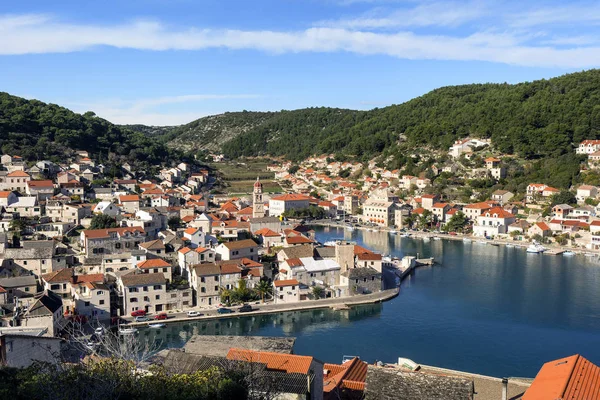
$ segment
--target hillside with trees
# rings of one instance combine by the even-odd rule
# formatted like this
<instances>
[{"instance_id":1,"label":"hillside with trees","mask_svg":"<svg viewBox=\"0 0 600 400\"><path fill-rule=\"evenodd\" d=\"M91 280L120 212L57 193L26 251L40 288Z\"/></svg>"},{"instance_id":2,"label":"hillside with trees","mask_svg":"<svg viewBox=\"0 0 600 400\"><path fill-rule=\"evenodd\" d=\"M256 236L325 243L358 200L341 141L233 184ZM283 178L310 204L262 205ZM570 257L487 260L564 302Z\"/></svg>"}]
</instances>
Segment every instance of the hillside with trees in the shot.
<instances>
[{"instance_id":1,"label":"hillside with trees","mask_svg":"<svg viewBox=\"0 0 600 400\"><path fill-rule=\"evenodd\" d=\"M518 84L477 84L443 87L402 104L368 111L356 111L316 108L276 113L269 120L226 143L222 148L229 157L262 155L285 156L296 161L313 154L334 153L346 156L371 157L384 150L398 150L418 146L427 146L441 149L449 147L455 139L468 136L491 139L493 145L498 151L528 159L559 156L573 152L573 145L583 138L600 138L600 70L591 70L550 79ZM401 134L405 140L402 146L397 145Z\"/></svg>"},{"instance_id":2,"label":"hillside with trees","mask_svg":"<svg viewBox=\"0 0 600 400\"><path fill-rule=\"evenodd\" d=\"M36 100L29 100L0 92L0 147L3 154L14 154L22 156L26 161L34 161L46 159L57 162L62 162L76 150L86 150L104 165L116 165L126 162L144 168L166 163L178 152L166 146L163 142L143 133L113 124L97 116L91 111L84 114L79 114L54 104L49 104Z\"/></svg>"}]
</instances>

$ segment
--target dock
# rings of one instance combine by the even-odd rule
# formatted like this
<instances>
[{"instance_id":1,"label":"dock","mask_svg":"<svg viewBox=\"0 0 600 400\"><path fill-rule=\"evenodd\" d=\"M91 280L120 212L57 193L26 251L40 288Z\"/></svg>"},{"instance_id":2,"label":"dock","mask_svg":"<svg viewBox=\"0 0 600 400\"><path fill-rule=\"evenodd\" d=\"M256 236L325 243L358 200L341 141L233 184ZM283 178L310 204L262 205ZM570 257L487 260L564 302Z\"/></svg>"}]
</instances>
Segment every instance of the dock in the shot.
<instances>
[{"instance_id":1,"label":"dock","mask_svg":"<svg viewBox=\"0 0 600 400\"><path fill-rule=\"evenodd\" d=\"M543 254L550 255L560 255L566 251L562 249L551 248L544 251Z\"/></svg>"},{"instance_id":2,"label":"dock","mask_svg":"<svg viewBox=\"0 0 600 400\"><path fill-rule=\"evenodd\" d=\"M435 259L432 257L419 259L413 256L404 256L401 260L396 258L392 259L384 263L385 267L389 268L401 281L412 272L415 268L423 266L431 266L435 264Z\"/></svg>"}]
</instances>

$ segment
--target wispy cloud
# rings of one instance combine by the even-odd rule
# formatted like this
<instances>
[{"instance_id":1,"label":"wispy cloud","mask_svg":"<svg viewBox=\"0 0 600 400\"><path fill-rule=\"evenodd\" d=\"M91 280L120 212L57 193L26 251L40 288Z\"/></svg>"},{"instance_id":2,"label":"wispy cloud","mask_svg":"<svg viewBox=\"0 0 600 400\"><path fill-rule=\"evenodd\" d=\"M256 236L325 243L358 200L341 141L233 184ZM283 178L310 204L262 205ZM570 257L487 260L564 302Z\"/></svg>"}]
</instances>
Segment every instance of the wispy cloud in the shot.
<instances>
[{"instance_id":1,"label":"wispy cloud","mask_svg":"<svg viewBox=\"0 0 600 400\"><path fill-rule=\"evenodd\" d=\"M559 26L566 26L581 27L584 25L600 25L600 6L597 2L591 3L580 3L572 2L562 6L545 7L532 9L524 12L517 12L509 15L507 20L508 24L517 27L534 27L546 25L551 25L555 28Z\"/></svg>"},{"instance_id":2,"label":"wispy cloud","mask_svg":"<svg viewBox=\"0 0 600 400\"><path fill-rule=\"evenodd\" d=\"M337 20L323 21L316 25L322 26L352 29L372 29L387 28L410 27L424 27L431 26L454 27L461 25L467 22L476 20L485 15L489 12L489 8L481 1L447 2L438 1L434 2L428 2L412 7L403 8L391 11L387 8L377 8L372 10L357 17Z\"/></svg>"},{"instance_id":3,"label":"wispy cloud","mask_svg":"<svg viewBox=\"0 0 600 400\"><path fill-rule=\"evenodd\" d=\"M250 49L273 54L307 52L347 52L366 55L385 55L406 59L484 61L526 66L577 68L600 66L600 47L556 47L550 44L536 45L527 42L532 36L526 34L493 30L451 35L434 35L418 34L410 31L382 32L357 29L326 27L316 27L295 31L212 29L192 28L182 29L170 27L155 21L136 21L117 25L71 24L47 17L15 15L0 17L0 55L69 52L85 50L98 46L106 46L153 51L178 50L200 50L212 48L223 48L231 50ZM452 16L438 20L452 22Z\"/></svg>"},{"instance_id":4,"label":"wispy cloud","mask_svg":"<svg viewBox=\"0 0 600 400\"><path fill-rule=\"evenodd\" d=\"M91 103L84 103L65 101L60 102L78 112L82 113L92 109L97 115L114 123L121 124L140 124L162 126L183 124L210 114L215 113L203 111L203 106L198 106L198 111L182 112L174 112L167 110L163 110L159 107L172 104L203 102L209 100L230 100L259 98L264 96L253 94L193 94L189 95L169 96L139 99L130 101L119 99L107 99Z\"/></svg>"}]
</instances>

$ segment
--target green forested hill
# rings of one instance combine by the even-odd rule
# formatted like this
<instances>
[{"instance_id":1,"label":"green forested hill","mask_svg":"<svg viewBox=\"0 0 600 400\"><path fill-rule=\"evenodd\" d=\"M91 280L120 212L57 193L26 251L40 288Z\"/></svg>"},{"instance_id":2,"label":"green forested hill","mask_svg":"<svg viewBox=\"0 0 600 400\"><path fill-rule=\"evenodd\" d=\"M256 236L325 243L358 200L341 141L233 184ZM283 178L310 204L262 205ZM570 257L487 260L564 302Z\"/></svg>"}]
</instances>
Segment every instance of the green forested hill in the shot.
<instances>
[{"instance_id":1,"label":"green forested hill","mask_svg":"<svg viewBox=\"0 0 600 400\"><path fill-rule=\"evenodd\" d=\"M28 100L0 92L0 148L2 153L19 155L30 161L45 159L50 159L59 162L65 160L65 155L71 154L75 150L87 150L103 163L117 165L125 161L144 167L160 164L168 160L173 151L160 141L147 136L143 133L115 125L97 116L92 112L78 114L54 104L49 104L36 100Z\"/></svg>"},{"instance_id":2,"label":"green forested hill","mask_svg":"<svg viewBox=\"0 0 600 400\"><path fill-rule=\"evenodd\" d=\"M371 156L384 149L395 148L399 133L405 133L407 146L426 145L446 149L456 138L468 136L490 138L497 149L505 153L513 153L526 158L555 157L573 150L572 144L586 138L600 138L600 70L591 70L550 79L518 84L474 84L441 88L402 104L364 112L321 108L276 112L267 120L224 144L223 148L226 154L231 157L266 154L286 156L293 159L300 159L315 153L343 153L347 155Z\"/></svg>"}]
</instances>

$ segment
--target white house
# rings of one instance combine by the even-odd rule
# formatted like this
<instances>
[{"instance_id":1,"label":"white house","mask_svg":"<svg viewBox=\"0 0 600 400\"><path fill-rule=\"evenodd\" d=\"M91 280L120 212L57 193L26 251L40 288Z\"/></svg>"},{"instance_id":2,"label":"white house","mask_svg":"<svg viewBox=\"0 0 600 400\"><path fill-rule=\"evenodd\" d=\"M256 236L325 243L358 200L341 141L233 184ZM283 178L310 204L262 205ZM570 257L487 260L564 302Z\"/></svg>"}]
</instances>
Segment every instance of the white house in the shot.
<instances>
[{"instance_id":1,"label":"white house","mask_svg":"<svg viewBox=\"0 0 600 400\"><path fill-rule=\"evenodd\" d=\"M96 206L93 211L95 213L106 215L113 217L114 217L120 214L120 209L113 203L109 201L100 201Z\"/></svg>"},{"instance_id":2,"label":"white house","mask_svg":"<svg viewBox=\"0 0 600 400\"><path fill-rule=\"evenodd\" d=\"M258 261L258 245L251 239L245 239L245 240L226 242L219 245L215 249L218 259L223 260L232 260L236 259L247 258L253 261Z\"/></svg>"},{"instance_id":3,"label":"white house","mask_svg":"<svg viewBox=\"0 0 600 400\"><path fill-rule=\"evenodd\" d=\"M577 155L578 154L591 154L600 151L600 140L585 140L580 143L580 144L576 150Z\"/></svg>"},{"instance_id":4,"label":"white house","mask_svg":"<svg viewBox=\"0 0 600 400\"><path fill-rule=\"evenodd\" d=\"M473 232L475 236L485 236L483 237L495 236L501 234L506 234L508 231L508 226L516 221L516 217L514 215L500 207L493 207L477 217L476 223L473 227Z\"/></svg>"},{"instance_id":5,"label":"white house","mask_svg":"<svg viewBox=\"0 0 600 400\"><path fill-rule=\"evenodd\" d=\"M301 194L287 194L283 195L274 197L269 200L269 216L279 216L285 212L290 210L299 209L304 209L309 207L309 203L310 199L308 196Z\"/></svg>"},{"instance_id":6,"label":"white house","mask_svg":"<svg viewBox=\"0 0 600 400\"><path fill-rule=\"evenodd\" d=\"M299 288L300 284L295 278L290 280L277 280L273 282L274 290L274 294L275 304L290 303L294 303L300 301L299 292Z\"/></svg>"}]
</instances>

